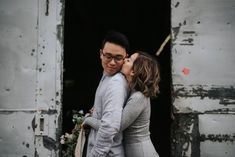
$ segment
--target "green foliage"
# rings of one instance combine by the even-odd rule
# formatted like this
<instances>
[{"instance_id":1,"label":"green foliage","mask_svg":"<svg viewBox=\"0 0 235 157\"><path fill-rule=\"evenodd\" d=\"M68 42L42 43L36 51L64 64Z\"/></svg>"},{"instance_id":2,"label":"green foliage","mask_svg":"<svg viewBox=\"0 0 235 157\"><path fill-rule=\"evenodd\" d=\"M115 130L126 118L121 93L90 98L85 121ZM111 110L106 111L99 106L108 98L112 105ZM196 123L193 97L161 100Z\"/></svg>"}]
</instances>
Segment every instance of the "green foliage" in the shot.
<instances>
[{"instance_id":1,"label":"green foliage","mask_svg":"<svg viewBox=\"0 0 235 157\"><path fill-rule=\"evenodd\" d=\"M83 123L84 119L84 114L83 110L78 111L74 110L73 111L73 116L72 120L75 125L71 132L72 133L66 133L60 137L60 144L64 145L63 146L62 155L64 157L74 157L74 152L76 147L77 139L79 135L81 128L81 124Z\"/></svg>"}]
</instances>

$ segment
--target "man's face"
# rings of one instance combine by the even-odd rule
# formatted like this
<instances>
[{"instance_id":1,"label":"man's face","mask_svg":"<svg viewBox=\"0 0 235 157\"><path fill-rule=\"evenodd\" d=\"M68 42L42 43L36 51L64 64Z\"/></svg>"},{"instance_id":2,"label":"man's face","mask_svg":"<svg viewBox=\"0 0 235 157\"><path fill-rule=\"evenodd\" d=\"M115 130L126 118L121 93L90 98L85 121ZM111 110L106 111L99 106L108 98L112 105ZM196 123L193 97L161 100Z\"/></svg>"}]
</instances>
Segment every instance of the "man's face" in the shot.
<instances>
[{"instance_id":1,"label":"man's face","mask_svg":"<svg viewBox=\"0 0 235 157\"><path fill-rule=\"evenodd\" d=\"M113 75L120 71L124 62L124 59L127 55L126 50L122 47L118 45L108 42L106 42L103 48L103 49L100 50L100 56L102 63L103 68L106 74L111 75Z\"/></svg>"}]
</instances>

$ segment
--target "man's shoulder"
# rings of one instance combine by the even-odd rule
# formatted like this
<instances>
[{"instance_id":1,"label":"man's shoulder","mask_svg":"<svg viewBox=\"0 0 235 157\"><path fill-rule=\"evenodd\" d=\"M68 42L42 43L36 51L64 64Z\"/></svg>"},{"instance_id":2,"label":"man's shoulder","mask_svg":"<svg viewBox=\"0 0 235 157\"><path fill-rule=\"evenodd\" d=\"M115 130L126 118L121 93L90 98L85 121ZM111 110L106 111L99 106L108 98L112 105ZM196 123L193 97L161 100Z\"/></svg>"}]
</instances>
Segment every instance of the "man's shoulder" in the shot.
<instances>
[{"instance_id":1,"label":"man's shoulder","mask_svg":"<svg viewBox=\"0 0 235 157\"><path fill-rule=\"evenodd\" d=\"M116 78L125 79L124 75L120 72L119 72L115 74L111 77L115 79Z\"/></svg>"},{"instance_id":2,"label":"man's shoulder","mask_svg":"<svg viewBox=\"0 0 235 157\"><path fill-rule=\"evenodd\" d=\"M119 72L117 73L111 77L110 82L108 83L120 85L121 84L123 86L127 86L127 81L125 77L122 73Z\"/></svg>"}]
</instances>

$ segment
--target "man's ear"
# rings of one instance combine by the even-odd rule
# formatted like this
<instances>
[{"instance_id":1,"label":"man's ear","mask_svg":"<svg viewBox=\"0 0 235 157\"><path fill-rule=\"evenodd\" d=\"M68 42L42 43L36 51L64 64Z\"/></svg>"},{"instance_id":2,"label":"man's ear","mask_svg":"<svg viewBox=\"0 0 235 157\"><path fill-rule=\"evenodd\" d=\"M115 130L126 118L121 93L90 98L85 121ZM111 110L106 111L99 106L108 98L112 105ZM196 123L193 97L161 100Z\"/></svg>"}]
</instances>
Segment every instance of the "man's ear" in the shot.
<instances>
[{"instance_id":1,"label":"man's ear","mask_svg":"<svg viewBox=\"0 0 235 157\"><path fill-rule=\"evenodd\" d=\"M99 50L100 54L100 58L101 60L103 55L102 54L102 49Z\"/></svg>"}]
</instances>

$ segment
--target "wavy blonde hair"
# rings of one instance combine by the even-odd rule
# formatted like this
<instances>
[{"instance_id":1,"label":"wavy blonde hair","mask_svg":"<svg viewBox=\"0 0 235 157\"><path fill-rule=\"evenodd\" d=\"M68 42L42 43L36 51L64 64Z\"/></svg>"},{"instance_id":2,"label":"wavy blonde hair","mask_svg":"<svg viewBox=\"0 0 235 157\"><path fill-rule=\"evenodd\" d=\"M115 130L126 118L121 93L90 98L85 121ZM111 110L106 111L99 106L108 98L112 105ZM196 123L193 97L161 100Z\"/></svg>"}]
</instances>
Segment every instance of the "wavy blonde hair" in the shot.
<instances>
[{"instance_id":1,"label":"wavy blonde hair","mask_svg":"<svg viewBox=\"0 0 235 157\"><path fill-rule=\"evenodd\" d=\"M147 53L142 51L135 52L139 54L135 61L133 63L134 77L133 75L132 81L130 85L131 89L142 92L146 97L156 97L159 92L160 72L159 65L157 61L154 57Z\"/></svg>"}]
</instances>

